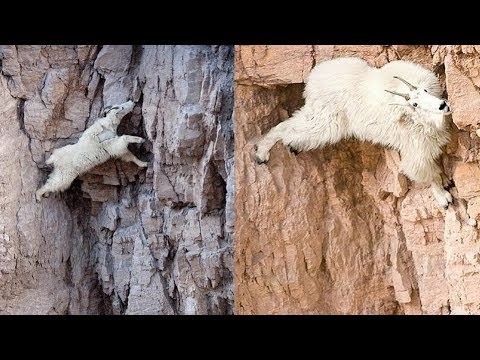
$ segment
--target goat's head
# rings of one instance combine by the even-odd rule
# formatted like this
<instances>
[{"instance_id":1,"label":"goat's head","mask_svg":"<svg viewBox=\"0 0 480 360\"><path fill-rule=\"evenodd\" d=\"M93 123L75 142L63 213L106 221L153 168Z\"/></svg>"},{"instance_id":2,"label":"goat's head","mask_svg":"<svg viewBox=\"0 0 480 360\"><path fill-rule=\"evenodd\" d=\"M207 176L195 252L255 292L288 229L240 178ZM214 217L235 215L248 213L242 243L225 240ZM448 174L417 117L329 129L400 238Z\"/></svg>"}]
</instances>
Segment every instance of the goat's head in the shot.
<instances>
[{"instance_id":1,"label":"goat's head","mask_svg":"<svg viewBox=\"0 0 480 360\"><path fill-rule=\"evenodd\" d=\"M427 89L418 87L411 84L405 80L397 76L393 77L406 84L409 90L407 92L403 93L388 90L384 90L392 94L403 98L406 102L406 104L392 104L395 105L401 105L409 107L411 111L420 113L427 112L442 115L448 115L451 111L449 106L445 99L439 98L429 93Z\"/></svg>"},{"instance_id":2,"label":"goat's head","mask_svg":"<svg viewBox=\"0 0 480 360\"><path fill-rule=\"evenodd\" d=\"M118 120L120 120L126 115L132 111L135 104L133 101L130 100L122 104L106 107L104 112L104 116L112 116L116 118Z\"/></svg>"}]
</instances>

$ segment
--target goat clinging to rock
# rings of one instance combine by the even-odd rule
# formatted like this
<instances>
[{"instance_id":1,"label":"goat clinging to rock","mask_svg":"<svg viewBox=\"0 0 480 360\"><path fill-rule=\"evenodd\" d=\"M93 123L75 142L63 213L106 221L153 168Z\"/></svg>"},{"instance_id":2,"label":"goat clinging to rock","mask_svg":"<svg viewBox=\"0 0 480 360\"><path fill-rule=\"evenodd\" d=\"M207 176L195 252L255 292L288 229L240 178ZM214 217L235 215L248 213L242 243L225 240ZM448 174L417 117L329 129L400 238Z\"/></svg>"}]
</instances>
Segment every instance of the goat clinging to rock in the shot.
<instances>
[{"instance_id":1,"label":"goat clinging to rock","mask_svg":"<svg viewBox=\"0 0 480 360\"><path fill-rule=\"evenodd\" d=\"M282 122L270 130L255 146L255 159L259 164L269 161L270 150L278 140L295 153L313 149L338 142L342 139L352 137L389 147L398 150L401 156L401 164L400 171L413 181L430 184L435 198L442 207L447 208L452 201L452 196L445 188L449 182L438 163L443 148L450 140L449 125L445 118L450 112L449 106L442 96L441 84L434 73L419 65L408 61L393 61L380 68L370 67L367 62L358 58L339 58L319 63L309 75L304 92L305 105L290 118Z\"/></svg>"},{"instance_id":2,"label":"goat clinging to rock","mask_svg":"<svg viewBox=\"0 0 480 360\"><path fill-rule=\"evenodd\" d=\"M96 120L91 126L84 131L77 143L54 150L52 154L46 162L47 165L53 165L54 169L47 181L41 188L36 191L36 200L40 201L43 196L48 196L50 192L63 191L70 187L71 184L76 177L87 172L96 166L101 164L112 158L119 158L127 162L132 162L141 167L147 167L148 164L138 159L128 148L128 143L142 143L146 140L140 137L127 135L118 136L116 132L122 118L133 110L135 104L131 101L122 104L113 106L107 110L105 116Z\"/></svg>"}]
</instances>

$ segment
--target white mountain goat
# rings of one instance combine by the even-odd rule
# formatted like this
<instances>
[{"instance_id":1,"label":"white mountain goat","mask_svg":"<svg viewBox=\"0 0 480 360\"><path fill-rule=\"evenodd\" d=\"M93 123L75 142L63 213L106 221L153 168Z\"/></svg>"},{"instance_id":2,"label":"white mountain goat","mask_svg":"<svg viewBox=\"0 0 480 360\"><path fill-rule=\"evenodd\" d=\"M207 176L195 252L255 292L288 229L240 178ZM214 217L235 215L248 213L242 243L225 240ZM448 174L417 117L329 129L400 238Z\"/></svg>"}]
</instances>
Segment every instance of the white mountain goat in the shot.
<instances>
[{"instance_id":1,"label":"white mountain goat","mask_svg":"<svg viewBox=\"0 0 480 360\"><path fill-rule=\"evenodd\" d=\"M401 156L401 171L411 180L423 183L430 183L434 195L439 204L445 208L452 202L452 195L443 188L449 186L449 181L442 171L438 163L443 148L450 140L448 121L444 117L450 113L450 108L446 101L441 98L442 90L440 83L434 73L417 64L406 61L393 61L380 68L370 67L366 61L356 58L339 58L319 63L309 75L304 92L305 105L290 118L277 125L261 138L255 146L255 161L260 164L269 160L269 152L275 143L280 140L294 152L309 150L336 143L342 139L351 137L372 142L398 150Z\"/></svg>"},{"instance_id":2,"label":"white mountain goat","mask_svg":"<svg viewBox=\"0 0 480 360\"><path fill-rule=\"evenodd\" d=\"M134 104L131 100L127 102L112 107L106 112L105 117L98 119L88 128L83 133L77 143L59 148L54 150L52 154L46 162L49 166L53 164L54 168L47 181L41 188L36 191L36 200L40 201L43 195L47 197L50 192L63 191L70 187L71 184L76 177L87 172L96 166L105 162L111 158L119 158L128 162L130 161L141 167L147 167L148 164L138 159L127 147L129 143L142 143L146 140L140 137L127 135L118 136L116 132L122 118L133 110Z\"/></svg>"}]
</instances>

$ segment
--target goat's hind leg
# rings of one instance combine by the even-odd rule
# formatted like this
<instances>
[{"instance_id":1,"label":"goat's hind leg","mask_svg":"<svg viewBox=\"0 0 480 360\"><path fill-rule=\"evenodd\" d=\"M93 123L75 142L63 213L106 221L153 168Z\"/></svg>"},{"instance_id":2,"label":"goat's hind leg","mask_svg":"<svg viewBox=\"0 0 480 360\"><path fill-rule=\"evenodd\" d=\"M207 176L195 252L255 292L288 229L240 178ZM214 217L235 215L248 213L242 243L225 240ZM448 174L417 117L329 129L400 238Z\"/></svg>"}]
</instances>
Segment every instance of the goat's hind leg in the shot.
<instances>
[{"instance_id":1,"label":"goat's hind leg","mask_svg":"<svg viewBox=\"0 0 480 360\"><path fill-rule=\"evenodd\" d=\"M68 188L74 180L76 176L71 175L63 173L59 169L55 169L49 176L45 184L41 188L36 191L35 196L37 203L41 201L42 197L48 197L51 192L62 191Z\"/></svg>"},{"instance_id":2,"label":"goat's hind leg","mask_svg":"<svg viewBox=\"0 0 480 360\"><path fill-rule=\"evenodd\" d=\"M270 150L275 144L277 142L283 139L285 133L291 131L292 118L282 122L275 126L254 145L255 154L254 158L257 163L260 164L267 162L269 159L270 154Z\"/></svg>"},{"instance_id":3,"label":"goat's hind leg","mask_svg":"<svg viewBox=\"0 0 480 360\"><path fill-rule=\"evenodd\" d=\"M40 202L43 196L47 197L49 196L49 192L48 187L46 182L41 188L36 191L35 196L37 202Z\"/></svg>"},{"instance_id":4,"label":"goat's hind leg","mask_svg":"<svg viewBox=\"0 0 480 360\"><path fill-rule=\"evenodd\" d=\"M306 151L321 147L327 144L332 144L338 142L346 135L345 128L342 124L344 119L342 114L335 113L323 112L320 118L318 114L312 114L304 110L300 110L289 119L279 124L273 128L256 144L255 151L255 159L257 163L263 163L269 160L269 152L276 142L281 140L284 145L288 147L290 151L296 155L301 151Z\"/></svg>"}]
</instances>

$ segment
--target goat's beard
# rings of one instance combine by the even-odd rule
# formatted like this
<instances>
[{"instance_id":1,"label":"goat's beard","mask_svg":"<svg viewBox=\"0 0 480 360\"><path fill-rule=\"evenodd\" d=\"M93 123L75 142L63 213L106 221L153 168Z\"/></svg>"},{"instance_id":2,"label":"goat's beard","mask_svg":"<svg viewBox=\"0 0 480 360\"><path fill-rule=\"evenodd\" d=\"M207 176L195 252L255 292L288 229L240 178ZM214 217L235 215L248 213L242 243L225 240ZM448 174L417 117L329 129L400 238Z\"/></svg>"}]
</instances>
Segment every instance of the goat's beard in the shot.
<instances>
[{"instance_id":1,"label":"goat's beard","mask_svg":"<svg viewBox=\"0 0 480 360\"><path fill-rule=\"evenodd\" d=\"M411 116L414 122L424 124L422 125L441 130L445 129L447 124L446 115L447 117L450 113L437 112L426 110L420 109L416 109Z\"/></svg>"},{"instance_id":2,"label":"goat's beard","mask_svg":"<svg viewBox=\"0 0 480 360\"><path fill-rule=\"evenodd\" d=\"M442 114L436 115L435 122L434 121L436 128L441 129L445 129L446 125L447 125L446 116L448 116L449 113L444 113L446 114Z\"/></svg>"}]
</instances>

